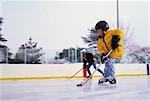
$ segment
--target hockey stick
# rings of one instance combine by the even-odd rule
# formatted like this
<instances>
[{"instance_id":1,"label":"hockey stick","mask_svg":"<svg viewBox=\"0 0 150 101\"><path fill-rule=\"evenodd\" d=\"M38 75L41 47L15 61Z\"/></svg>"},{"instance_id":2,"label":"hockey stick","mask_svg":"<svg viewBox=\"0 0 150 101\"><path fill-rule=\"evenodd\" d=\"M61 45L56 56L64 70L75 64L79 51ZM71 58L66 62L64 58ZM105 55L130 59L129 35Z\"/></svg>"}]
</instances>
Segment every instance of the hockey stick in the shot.
<instances>
[{"instance_id":1,"label":"hockey stick","mask_svg":"<svg viewBox=\"0 0 150 101\"><path fill-rule=\"evenodd\" d=\"M109 56L113 51L113 49L111 49L107 54L107 55L103 57L105 58L109 57Z\"/></svg>"},{"instance_id":2,"label":"hockey stick","mask_svg":"<svg viewBox=\"0 0 150 101\"><path fill-rule=\"evenodd\" d=\"M82 81L78 84L77 83L77 87L80 86L81 86L87 83L97 70L101 65L102 64L100 64L91 75L91 76L86 79Z\"/></svg>"},{"instance_id":3,"label":"hockey stick","mask_svg":"<svg viewBox=\"0 0 150 101\"><path fill-rule=\"evenodd\" d=\"M82 70L83 68L80 69L80 70L75 73L75 74L70 77L65 78L67 79L71 79L72 78ZM84 56L83 58L87 61L88 61Z\"/></svg>"},{"instance_id":4,"label":"hockey stick","mask_svg":"<svg viewBox=\"0 0 150 101\"><path fill-rule=\"evenodd\" d=\"M75 73L75 74L70 77L66 78L67 79L71 79L72 78L80 72L83 68L82 68Z\"/></svg>"}]
</instances>

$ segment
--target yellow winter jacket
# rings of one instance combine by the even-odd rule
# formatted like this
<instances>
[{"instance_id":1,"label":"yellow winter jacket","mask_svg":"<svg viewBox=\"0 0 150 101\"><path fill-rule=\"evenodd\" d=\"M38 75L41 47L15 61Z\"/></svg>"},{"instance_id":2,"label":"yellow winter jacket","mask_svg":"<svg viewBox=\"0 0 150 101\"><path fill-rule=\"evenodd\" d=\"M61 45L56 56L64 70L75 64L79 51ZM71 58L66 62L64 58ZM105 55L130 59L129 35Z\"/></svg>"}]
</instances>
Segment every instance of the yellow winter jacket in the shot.
<instances>
[{"instance_id":1,"label":"yellow winter jacket","mask_svg":"<svg viewBox=\"0 0 150 101\"><path fill-rule=\"evenodd\" d=\"M120 39L120 41L118 43L119 47L118 45L118 49L117 47L110 55L110 57L118 59L120 59L123 55L124 48L122 40L124 35L124 32L123 31L119 29L114 29L116 30L109 30L104 32L104 36L105 34L104 38L99 38L98 43L98 50L100 54L107 53L112 49L111 46L111 40L113 36L114 35L118 35Z\"/></svg>"}]
</instances>

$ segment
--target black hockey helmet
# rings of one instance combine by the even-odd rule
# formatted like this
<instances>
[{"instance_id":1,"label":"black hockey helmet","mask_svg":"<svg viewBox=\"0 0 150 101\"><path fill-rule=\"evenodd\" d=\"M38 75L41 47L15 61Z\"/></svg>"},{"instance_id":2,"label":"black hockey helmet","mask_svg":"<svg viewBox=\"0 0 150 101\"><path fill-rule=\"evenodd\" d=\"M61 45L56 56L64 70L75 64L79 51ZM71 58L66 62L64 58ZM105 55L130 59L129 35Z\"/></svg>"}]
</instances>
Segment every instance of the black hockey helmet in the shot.
<instances>
[{"instance_id":1,"label":"black hockey helmet","mask_svg":"<svg viewBox=\"0 0 150 101\"><path fill-rule=\"evenodd\" d=\"M102 29L102 31L107 31L109 28L109 26L107 22L103 20L101 21L99 21L95 26L95 30L100 29Z\"/></svg>"}]
</instances>

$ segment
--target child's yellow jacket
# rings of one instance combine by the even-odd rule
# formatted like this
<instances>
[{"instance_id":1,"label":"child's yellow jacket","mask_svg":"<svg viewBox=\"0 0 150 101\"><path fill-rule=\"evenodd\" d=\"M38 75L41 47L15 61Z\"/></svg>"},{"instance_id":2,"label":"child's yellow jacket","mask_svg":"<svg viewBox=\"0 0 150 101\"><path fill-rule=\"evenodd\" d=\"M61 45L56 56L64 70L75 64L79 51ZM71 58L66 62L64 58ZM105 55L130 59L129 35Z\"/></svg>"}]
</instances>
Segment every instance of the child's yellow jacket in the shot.
<instances>
[{"instance_id":1,"label":"child's yellow jacket","mask_svg":"<svg viewBox=\"0 0 150 101\"><path fill-rule=\"evenodd\" d=\"M124 48L122 40L123 40L124 32L123 31L119 29L114 29L116 30L109 30L105 32L104 33L104 38L99 38L98 43L98 50L100 54L107 53L112 49L111 46L111 42L112 44L111 40L113 36L114 35L118 35L120 39L120 41L118 43L119 47L118 45L118 49L117 47L110 55L110 57L120 59L123 55Z\"/></svg>"}]
</instances>

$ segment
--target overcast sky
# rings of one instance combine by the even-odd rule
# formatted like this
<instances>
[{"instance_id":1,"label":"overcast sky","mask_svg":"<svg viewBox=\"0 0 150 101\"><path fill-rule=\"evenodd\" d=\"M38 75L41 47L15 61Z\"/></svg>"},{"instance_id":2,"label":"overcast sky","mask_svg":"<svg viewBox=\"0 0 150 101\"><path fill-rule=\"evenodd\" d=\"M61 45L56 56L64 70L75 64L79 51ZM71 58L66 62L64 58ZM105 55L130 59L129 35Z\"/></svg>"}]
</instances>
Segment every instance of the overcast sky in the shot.
<instances>
[{"instance_id":1,"label":"overcast sky","mask_svg":"<svg viewBox=\"0 0 150 101\"><path fill-rule=\"evenodd\" d=\"M60 50L66 48L79 46L80 47L85 46L81 38L83 36L87 33L87 29L92 27L100 20L105 20L109 23L111 27L116 27L116 0L96 0L98 1L88 0L89 1L84 0L80 1L80 0L76 1L70 0L72 1L66 0L67 1L61 0L6 0L2 0L0 4L0 15L4 18L4 22L2 32L4 36L8 41L7 44L10 49L18 49L19 46L27 41L31 36L35 42L38 42L38 46L43 48L43 49L52 51L55 50ZM120 0L119 4L120 6L120 22L127 26L134 28L133 40L137 43L142 46L150 46L150 42L149 23L149 19L150 15L149 10L150 9L149 4L149 0Z\"/></svg>"}]
</instances>

